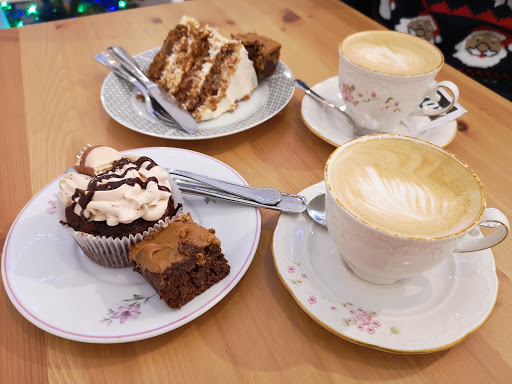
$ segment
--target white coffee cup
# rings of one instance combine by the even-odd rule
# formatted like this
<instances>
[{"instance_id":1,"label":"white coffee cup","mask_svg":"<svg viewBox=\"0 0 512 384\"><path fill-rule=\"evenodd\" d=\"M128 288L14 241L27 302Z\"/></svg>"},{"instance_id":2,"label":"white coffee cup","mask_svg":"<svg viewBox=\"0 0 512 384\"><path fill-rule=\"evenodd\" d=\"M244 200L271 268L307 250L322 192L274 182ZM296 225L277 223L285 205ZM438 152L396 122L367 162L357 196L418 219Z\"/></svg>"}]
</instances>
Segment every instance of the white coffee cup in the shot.
<instances>
[{"instance_id":1,"label":"white coffee cup","mask_svg":"<svg viewBox=\"0 0 512 384\"><path fill-rule=\"evenodd\" d=\"M509 224L505 215L496 209L486 207L485 191L477 175L465 164L454 155L441 148L422 140L400 135L367 135L345 143L331 154L325 168L326 200L326 217L328 230L343 258L356 275L367 281L379 284L386 284L427 271L445 260L455 252L469 252L489 248L504 240L509 231ZM473 236L473 229L480 224L490 222L499 225L496 231L485 237Z\"/></svg>"},{"instance_id":2,"label":"white coffee cup","mask_svg":"<svg viewBox=\"0 0 512 384\"><path fill-rule=\"evenodd\" d=\"M434 79L444 63L444 56L437 47L422 39L405 33L390 31L364 31L347 36L339 45L339 88L346 104L346 111L358 126L354 128L357 134L388 133L398 133L400 121L410 115L436 116L450 110L459 97L458 87L450 81L436 82ZM447 90L452 99L450 105L442 108L432 103L421 104L426 96L435 103L441 99L437 92L440 87Z\"/></svg>"}]
</instances>

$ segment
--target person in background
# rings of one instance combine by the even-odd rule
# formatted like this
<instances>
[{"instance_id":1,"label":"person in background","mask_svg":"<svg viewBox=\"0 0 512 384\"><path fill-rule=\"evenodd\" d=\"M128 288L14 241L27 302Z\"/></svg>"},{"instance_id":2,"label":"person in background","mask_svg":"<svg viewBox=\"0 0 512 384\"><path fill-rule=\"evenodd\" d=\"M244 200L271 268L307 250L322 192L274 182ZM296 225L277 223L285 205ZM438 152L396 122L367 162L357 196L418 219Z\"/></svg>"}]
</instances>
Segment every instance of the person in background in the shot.
<instances>
[{"instance_id":1,"label":"person in background","mask_svg":"<svg viewBox=\"0 0 512 384\"><path fill-rule=\"evenodd\" d=\"M422 38L438 46L445 56L445 62L481 83L512 102L512 0L470 0L466 1L456 0L341 0L349 5L372 18L390 29L411 34Z\"/></svg>"}]
</instances>

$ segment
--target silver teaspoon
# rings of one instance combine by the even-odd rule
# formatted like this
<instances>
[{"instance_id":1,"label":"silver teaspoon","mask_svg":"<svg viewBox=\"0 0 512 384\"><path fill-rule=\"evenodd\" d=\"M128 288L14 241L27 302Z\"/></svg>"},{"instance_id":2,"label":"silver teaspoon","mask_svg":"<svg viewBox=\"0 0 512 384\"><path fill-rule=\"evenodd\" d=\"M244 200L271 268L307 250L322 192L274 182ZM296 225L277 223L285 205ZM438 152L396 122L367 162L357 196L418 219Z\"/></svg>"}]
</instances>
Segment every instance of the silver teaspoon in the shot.
<instances>
[{"instance_id":1,"label":"silver teaspoon","mask_svg":"<svg viewBox=\"0 0 512 384\"><path fill-rule=\"evenodd\" d=\"M308 95L334 109L342 113L343 115L352 127L355 127L356 125L352 118L345 112L346 108L346 105L341 105L343 106L338 107L314 91L303 81L299 79L294 79L295 86L303 91Z\"/></svg>"},{"instance_id":2,"label":"silver teaspoon","mask_svg":"<svg viewBox=\"0 0 512 384\"><path fill-rule=\"evenodd\" d=\"M325 215L325 194L320 194L312 199L307 206L307 210L308 214L314 221L323 226L327 227Z\"/></svg>"}]
</instances>

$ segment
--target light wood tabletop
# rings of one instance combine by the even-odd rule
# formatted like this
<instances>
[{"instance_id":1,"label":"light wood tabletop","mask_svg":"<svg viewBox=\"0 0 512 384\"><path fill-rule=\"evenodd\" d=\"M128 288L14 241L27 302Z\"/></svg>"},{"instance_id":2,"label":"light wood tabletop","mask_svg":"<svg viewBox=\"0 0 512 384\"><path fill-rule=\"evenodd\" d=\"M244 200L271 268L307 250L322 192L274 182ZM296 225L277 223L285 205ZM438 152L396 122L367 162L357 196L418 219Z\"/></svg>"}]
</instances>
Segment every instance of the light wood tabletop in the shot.
<instances>
[{"instance_id":1,"label":"light wood tabletop","mask_svg":"<svg viewBox=\"0 0 512 384\"><path fill-rule=\"evenodd\" d=\"M236 169L253 186L271 186L290 193L296 193L322 180L324 164L334 147L311 132L302 120L300 110L303 93L297 90L288 105L273 118L249 130L221 138L193 141L166 140L137 133L117 123L103 109L100 99L100 89L108 70L94 61L94 54L111 45L122 45L132 54L160 46L169 29L185 14L217 27L224 35L237 32L259 32L282 43L281 58L296 76L312 85L338 74L338 42L349 33L383 27L336 0L290 0L282 1L194 0L185 3L157 6L0 31L0 163L4 164L0 186L0 246L4 244L10 227L20 211L35 194L72 164L78 151L85 143L104 144L120 150L144 147L179 147L210 155ZM0 383L207 382L276 382L511 383L512 374L512 240L508 239L493 249L499 283L499 292L494 311L482 327L449 349L427 354L394 354L358 345L332 334L304 312L282 283L275 269L272 252L272 238L279 216L275 211L261 210L262 230L257 252L245 276L223 300L206 313L178 329L149 339L123 344L90 344L67 340L41 330L25 319L11 303L2 284L0 296ZM481 178L488 196L488 206L497 207L512 219L512 150L512 104L452 68L445 66L437 77L455 82L460 88L460 103L469 112L460 118L457 135L447 148L469 164Z\"/></svg>"}]
</instances>

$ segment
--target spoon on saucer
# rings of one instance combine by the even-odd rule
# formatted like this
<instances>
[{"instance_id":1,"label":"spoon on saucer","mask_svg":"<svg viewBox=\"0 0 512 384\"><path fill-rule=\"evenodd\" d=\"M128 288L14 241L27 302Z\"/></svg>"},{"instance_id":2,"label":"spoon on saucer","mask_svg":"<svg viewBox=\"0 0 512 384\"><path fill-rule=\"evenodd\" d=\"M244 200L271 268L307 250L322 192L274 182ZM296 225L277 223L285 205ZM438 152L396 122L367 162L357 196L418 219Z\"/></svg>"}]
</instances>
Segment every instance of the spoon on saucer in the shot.
<instances>
[{"instance_id":1,"label":"spoon on saucer","mask_svg":"<svg viewBox=\"0 0 512 384\"><path fill-rule=\"evenodd\" d=\"M308 203L307 208L308 215L316 222L321 225L327 227L325 215L325 193L316 196Z\"/></svg>"},{"instance_id":2,"label":"spoon on saucer","mask_svg":"<svg viewBox=\"0 0 512 384\"><path fill-rule=\"evenodd\" d=\"M338 107L314 91L303 81L299 79L295 79L294 82L295 86L303 91L310 96L317 100L342 113L352 127L355 127L356 125L352 118L345 112L346 108L346 105L341 105L343 106Z\"/></svg>"}]
</instances>

